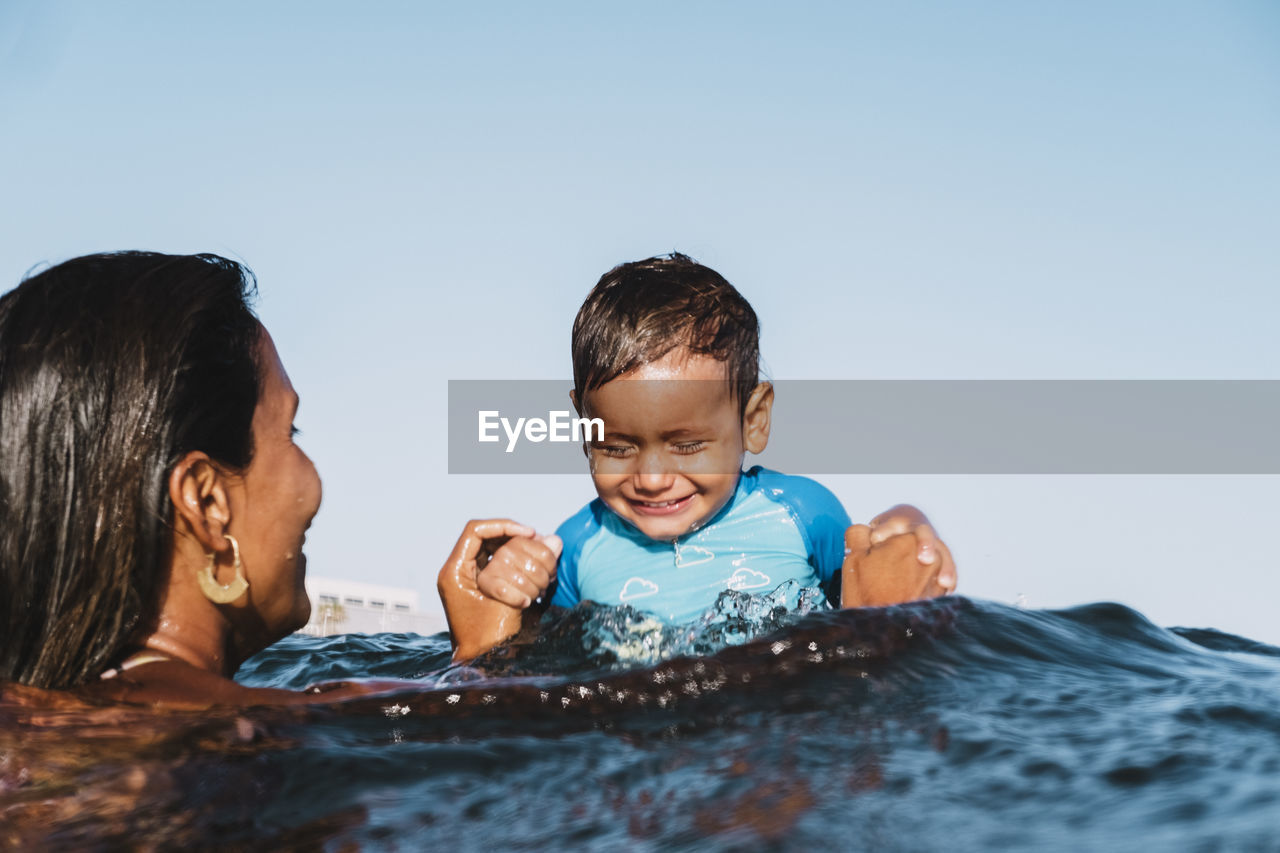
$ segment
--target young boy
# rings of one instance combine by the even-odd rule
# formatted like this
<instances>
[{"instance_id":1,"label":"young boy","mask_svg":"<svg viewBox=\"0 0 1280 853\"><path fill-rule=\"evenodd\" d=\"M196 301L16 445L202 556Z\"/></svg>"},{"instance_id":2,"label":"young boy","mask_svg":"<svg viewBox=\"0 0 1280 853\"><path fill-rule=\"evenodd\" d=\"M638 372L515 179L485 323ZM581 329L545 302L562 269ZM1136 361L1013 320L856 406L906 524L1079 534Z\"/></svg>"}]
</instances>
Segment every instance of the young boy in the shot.
<instances>
[{"instance_id":1,"label":"young boy","mask_svg":"<svg viewBox=\"0 0 1280 853\"><path fill-rule=\"evenodd\" d=\"M759 381L758 321L752 308L721 275L681 254L620 265L604 275L582 305L573 328L574 404L582 416L604 421L604 437L585 446L598 498L562 525L554 537L535 538L533 531L511 522L485 522L486 530L468 528L439 580L454 639L480 629L474 622L502 624L503 639L519 627L518 612L549 590L552 604L569 607L581 600L632 605L673 623L686 622L710 608L724 589L767 592L792 579L801 587L822 587L833 603L841 603L842 563L863 564L860 576L845 579L844 605L883 604L947 592L954 586L954 565L922 515L912 507L896 507L868 526L853 526L836 496L814 481L756 467L742 473L745 452L762 453L769 438L773 388ZM903 575L883 551L870 561L865 558L890 538L913 533L920 566L906 566L908 588L887 574ZM482 571L474 563L480 539L510 536ZM929 583L919 583L920 567L933 568ZM478 651L459 642L457 657Z\"/></svg>"}]
</instances>

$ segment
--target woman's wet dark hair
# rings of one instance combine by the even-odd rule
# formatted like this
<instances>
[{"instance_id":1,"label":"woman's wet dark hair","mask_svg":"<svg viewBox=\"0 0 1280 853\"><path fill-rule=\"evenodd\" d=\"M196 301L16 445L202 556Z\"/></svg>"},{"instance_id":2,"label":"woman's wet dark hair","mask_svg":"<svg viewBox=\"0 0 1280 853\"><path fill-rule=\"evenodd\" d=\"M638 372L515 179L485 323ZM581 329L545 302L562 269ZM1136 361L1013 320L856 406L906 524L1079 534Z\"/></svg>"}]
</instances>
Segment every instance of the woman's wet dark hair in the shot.
<instances>
[{"instance_id":1,"label":"woman's wet dark hair","mask_svg":"<svg viewBox=\"0 0 1280 853\"><path fill-rule=\"evenodd\" d=\"M142 630L152 627L164 589L173 531L167 475L189 451L200 450L231 471L243 471L253 458L252 421L261 383L257 351L262 329L248 305L257 288L250 270L217 255L174 256L136 251L78 257L29 277L0 300L0 678L52 689L84 684L118 659Z\"/></svg>"}]
</instances>

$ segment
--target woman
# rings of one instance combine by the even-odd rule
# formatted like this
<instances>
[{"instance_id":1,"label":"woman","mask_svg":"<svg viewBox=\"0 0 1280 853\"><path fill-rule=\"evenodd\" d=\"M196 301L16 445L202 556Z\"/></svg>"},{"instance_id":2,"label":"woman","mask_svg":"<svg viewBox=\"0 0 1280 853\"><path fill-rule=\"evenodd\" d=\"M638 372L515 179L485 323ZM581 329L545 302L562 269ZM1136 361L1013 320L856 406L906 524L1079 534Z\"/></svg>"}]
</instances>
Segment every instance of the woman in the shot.
<instances>
[{"instance_id":1,"label":"woman","mask_svg":"<svg viewBox=\"0 0 1280 853\"><path fill-rule=\"evenodd\" d=\"M255 285L246 269L224 258L132 252L82 257L43 271L0 299L0 509L4 516L0 555L0 679L46 688L81 687L110 698L178 705L234 704L315 700L313 695L241 687L229 679L245 658L307 623L310 605L304 589L304 535L321 501L321 482L309 458L292 441L292 420L298 401L269 336L247 307ZM326 698L367 691L367 685L339 685Z\"/></svg>"},{"instance_id":2,"label":"woman","mask_svg":"<svg viewBox=\"0 0 1280 853\"><path fill-rule=\"evenodd\" d=\"M71 688L112 700L186 707L327 701L400 686L394 683L341 683L300 692L242 687L230 679L244 659L306 624L311 607L305 591L304 535L321 502L321 483L314 466L292 439L298 400L271 339L247 306L255 288L251 274L239 264L214 255L179 256L127 252L79 257L32 276L0 301L0 680L49 689ZM506 520L469 523L439 577L460 657L479 653L514 633L520 611L483 599L476 588L484 553L507 563L525 558L532 532ZM888 600L905 601L936 585L936 570L923 572L909 554L892 556L885 547L855 552L860 578L893 577Z\"/></svg>"}]
</instances>

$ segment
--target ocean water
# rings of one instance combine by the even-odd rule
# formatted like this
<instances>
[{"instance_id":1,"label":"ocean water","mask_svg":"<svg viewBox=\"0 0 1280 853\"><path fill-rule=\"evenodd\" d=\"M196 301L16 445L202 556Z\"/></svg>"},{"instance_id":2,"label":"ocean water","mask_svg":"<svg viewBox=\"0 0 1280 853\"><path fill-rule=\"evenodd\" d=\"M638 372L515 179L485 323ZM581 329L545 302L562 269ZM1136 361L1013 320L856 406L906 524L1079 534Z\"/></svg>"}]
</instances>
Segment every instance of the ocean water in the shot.
<instances>
[{"instance_id":1,"label":"ocean water","mask_svg":"<svg viewBox=\"0 0 1280 853\"><path fill-rule=\"evenodd\" d=\"M547 623L535 640L493 652L471 667L450 667L447 638L392 635L288 638L245 664L241 681L297 689L313 682L362 676L416 679L406 691L319 708L170 713L73 705L37 711L11 686L0 697L0 847L309 849L590 850L1280 850L1280 649L1210 630L1164 629L1119 604L1098 604L1057 611L1026 610L958 597L876 610L825 612L812 599L735 596L697 625L670 630L627 608L583 606Z\"/></svg>"}]
</instances>

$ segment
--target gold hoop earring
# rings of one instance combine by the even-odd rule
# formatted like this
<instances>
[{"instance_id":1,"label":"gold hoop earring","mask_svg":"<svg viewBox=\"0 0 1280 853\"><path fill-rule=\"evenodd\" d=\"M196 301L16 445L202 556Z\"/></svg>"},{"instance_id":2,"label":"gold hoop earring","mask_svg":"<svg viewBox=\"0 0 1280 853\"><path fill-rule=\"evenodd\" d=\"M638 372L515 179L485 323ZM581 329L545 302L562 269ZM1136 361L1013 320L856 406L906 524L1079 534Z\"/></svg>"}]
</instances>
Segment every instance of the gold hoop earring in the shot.
<instances>
[{"instance_id":1,"label":"gold hoop earring","mask_svg":"<svg viewBox=\"0 0 1280 853\"><path fill-rule=\"evenodd\" d=\"M228 604L240 598L249 589L249 584L244 577L237 540L229 534L223 534L231 542L233 550L234 566L236 575L232 582L224 586L217 583L215 575L216 554L212 553L208 555L208 563L204 569L198 573L198 581L201 591L206 598L217 604Z\"/></svg>"}]
</instances>

